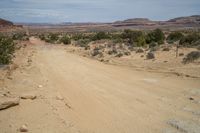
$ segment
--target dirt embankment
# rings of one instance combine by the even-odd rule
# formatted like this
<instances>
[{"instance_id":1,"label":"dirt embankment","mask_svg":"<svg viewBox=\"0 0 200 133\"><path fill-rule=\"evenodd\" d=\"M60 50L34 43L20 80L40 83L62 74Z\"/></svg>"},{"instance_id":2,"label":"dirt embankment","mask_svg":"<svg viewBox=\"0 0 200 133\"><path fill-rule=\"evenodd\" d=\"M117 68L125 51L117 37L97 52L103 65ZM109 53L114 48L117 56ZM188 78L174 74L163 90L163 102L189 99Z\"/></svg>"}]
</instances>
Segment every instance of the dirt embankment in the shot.
<instances>
[{"instance_id":1,"label":"dirt embankment","mask_svg":"<svg viewBox=\"0 0 200 133\"><path fill-rule=\"evenodd\" d=\"M38 97L33 100L25 99L21 99L19 105L5 110L0 110L0 129L2 133L13 133L18 132L21 125L27 125L29 132L40 133L64 133L69 132L94 133L123 133L134 133L132 132L145 133L176 132L192 132L197 133L199 128L200 122L199 123L200 85L199 78L194 78L177 76L169 73L157 73L145 71L139 71L129 67L109 65L67 52L66 47L58 45L47 45L35 38L31 38L29 45L17 52L15 62L17 68L10 74L9 79L5 79L1 82L0 87L6 89L13 95L20 96L26 94L34 94Z\"/></svg>"}]
</instances>

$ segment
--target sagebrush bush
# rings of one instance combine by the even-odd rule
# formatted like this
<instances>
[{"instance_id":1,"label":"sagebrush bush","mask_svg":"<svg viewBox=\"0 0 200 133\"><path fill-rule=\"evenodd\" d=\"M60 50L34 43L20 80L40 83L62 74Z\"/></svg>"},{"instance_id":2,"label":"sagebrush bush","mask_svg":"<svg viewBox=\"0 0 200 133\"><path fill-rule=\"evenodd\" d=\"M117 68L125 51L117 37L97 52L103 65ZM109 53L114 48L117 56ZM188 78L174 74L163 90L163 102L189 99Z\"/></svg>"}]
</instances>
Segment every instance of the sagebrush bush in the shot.
<instances>
[{"instance_id":1,"label":"sagebrush bush","mask_svg":"<svg viewBox=\"0 0 200 133\"><path fill-rule=\"evenodd\" d=\"M66 45L69 44L71 44L71 38L70 40L69 36L65 35L64 36L60 38L60 42Z\"/></svg>"},{"instance_id":2,"label":"sagebrush bush","mask_svg":"<svg viewBox=\"0 0 200 133\"><path fill-rule=\"evenodd\" d=\"M153 52L148 52L146 56L147 59L154 59L155 57L155 56Z\"/></svg>"},{"instance_id":3,"label":"sagebrush bush","mask_svg":"<svg viewBox=\"0 0 200 133\"><path fill-rule=\"evenodd\" d=\"M92 56L102 55L102 51L101 53L100 50L97 46L96 48L94 48L92 52Z\"/></svg>"},{"instance_id":4,"label":"sagebrush bush","mask_svg":"<svg viewBox=\"0 0 200 133\"><path fill-rule=\"evenodd\" d=\"M198 51L193 51L189 53L188 53L184 59L183 57L183 62L184 64L193 62L194 61L200 58L200 52Z\"/></svg>"},{"instance_id":5,"label":"sagebrush bush","mask_svg":"<svg viewBox=\"0 0 200 133\"><path fill-rule=\"evenodd\" d=\"M147 34L146 39L146 43L149 43L147 44L154 42L158 43L159 44L163 44L165 39L165 36L162 30L160 29L155 29L155 30Z\"/></svg>"},{"instance_id":6,"label":"sagebrush bush","mask_svg":"<svg viewBox=\"0 0 200 133\"><path fill-rule=\"evenodd\" d=\"M105 39L110 39L110 35L107 33L103 32L99 32L95 34L94 35L92 38L93 42L94 41Z\"/></svg>"},{"instance_id":7,"label":"sagebrush bush","mask_svg":"<svg viewBox=\"0 0 200 133\"><path fill-rule=\"evenodd\" d=\"M167 40L168 44L169 42L170 44L180 40L185 36L180 32L173 32L169 34L166 40Z\"/></svg>"},{"instance_id":8,"label":"sagebrush bush","mask_svg":"<svg viewBox=\"0 0 200 133\"><path fill-rule=\"evenodd\" d=\"M13 54L15 50L15 44L12 39L12 38L4 36L5 35L0 35L0 65L9 64L11 62L13 55Z\"/></svg>"},{"instance_id":9,"label":"sagebrush bush","mask_svg":"<svg viewBox=\"0 0 200 133\"><path fill-rule=\"evenodd\" d=\"M183 46L198 46L200 41L200 33L192 33L184 37L180 40L179 44Z\"/></svg>"},{"instance_id":10,"label":"sagebrush bush","mask_svg":"<svg viewBox=\"0 0 200 133\"><path fill-rule=\"evenodd\" d=\"M127 29L125 30L124 31L121 36L123 38L121 39L127 40L130 45L132 45L136 44L136 46L144 46L146 42L145 40L145 36L143 32L141 31L135 31Z\"/></svg>"},{"instance_id":11,"label":"sagebrush bush","mask_svg":"<svg viewBox=\"0 0 200 133\"><path fill-rule=\"evenodd\" d=\"M28 38L26 34L27 33L20 32L19 33L15 33L12 35L12 39L15 40L29 40L26 38Z\"/></svg>"}]
</instances>

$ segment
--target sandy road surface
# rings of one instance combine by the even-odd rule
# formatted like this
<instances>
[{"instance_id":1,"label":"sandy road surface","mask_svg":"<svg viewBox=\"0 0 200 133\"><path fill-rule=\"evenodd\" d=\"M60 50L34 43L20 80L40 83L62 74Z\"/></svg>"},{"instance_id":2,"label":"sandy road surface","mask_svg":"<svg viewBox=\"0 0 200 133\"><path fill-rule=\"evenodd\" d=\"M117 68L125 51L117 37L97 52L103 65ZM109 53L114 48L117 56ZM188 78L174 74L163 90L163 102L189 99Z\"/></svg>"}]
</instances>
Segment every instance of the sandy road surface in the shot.
<instances>
[{"instance_id":1,"label":"sandy road surface","mask_svg":"<svg viewBox=\"0 0 200 133\"><path fill-rule=\"evenodd\" d=\"M199 122L199 116L198 112L200 109L200 96L200 79L178 77L174 75L153 73L133 70L129 68L109 65L73 54L67 53L64 46L46 45L42 42L34 38L30 38L33 45L27 47L21 54L17 56L16 63L19 63L19 68L12 73L12 79L6 79L2 85L10 90L14 94L19 95L26 93L35 93L38 97L34 100L21 100L19 106L0 111L0 133L15 133L22 124L27 124L30 133L67 133L71 132L92 133L157 133L174 130L171 126L167 124L168 120L173 119L182 121ZM194 97L193 101L189 100L190 97Z\"/></svg>"}]
</instances>

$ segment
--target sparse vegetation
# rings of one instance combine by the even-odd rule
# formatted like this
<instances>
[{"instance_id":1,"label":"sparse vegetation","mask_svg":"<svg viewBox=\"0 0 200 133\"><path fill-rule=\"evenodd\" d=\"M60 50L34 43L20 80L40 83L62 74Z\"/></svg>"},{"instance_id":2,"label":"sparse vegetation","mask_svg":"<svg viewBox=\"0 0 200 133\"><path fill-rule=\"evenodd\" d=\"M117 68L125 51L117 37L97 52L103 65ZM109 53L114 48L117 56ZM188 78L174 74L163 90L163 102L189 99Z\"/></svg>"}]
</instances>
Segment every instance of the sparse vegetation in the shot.
<instances>
[{"instance_id":1,"label":"sparse vegetation","mask_svg":"<svg viewBox=\"0 0 200 133\"><path fill-rule=\"evenodd\" d=\"M9 64L10 63L13 56L13 54L15 50L15 43L14 43L12 38L5 36L0 34L0 65L7 64Z\"/></svg>"},{"instance_id":2,"label":"sparse vegetation","mask_svg":"<svg viewBox=\"0 0 200 133\"><path fill-rule=\"evenodd\" d=\"M95 34L94 35L92 38L93 41L105 39L110 39L110 35L107 33L103 32L99 32Z\"/></svg>"}]
</instances>

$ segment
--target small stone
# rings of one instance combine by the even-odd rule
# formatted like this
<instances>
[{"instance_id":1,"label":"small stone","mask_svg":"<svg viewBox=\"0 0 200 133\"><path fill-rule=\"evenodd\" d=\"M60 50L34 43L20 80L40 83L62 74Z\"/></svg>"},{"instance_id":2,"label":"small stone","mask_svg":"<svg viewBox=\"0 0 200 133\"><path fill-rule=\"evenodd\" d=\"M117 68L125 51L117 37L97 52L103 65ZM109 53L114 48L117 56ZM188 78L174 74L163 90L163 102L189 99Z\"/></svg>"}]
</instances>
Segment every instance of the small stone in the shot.
<instances>
[{"instance_id":1,"label":"small stone","mask_svg":"<svg viewBox=\"0 0 200 133\"><path fill-rule=\"evenodd\" d=\"M10 76L6 77L10 80L14 79Z\"/></svg>"},{"instance_id":2,"label":"small stone","mask_svg":"<svg viewBox=\"0 0 200 133\"><path fill-rule=\"evenodd\" d=\"M21 131L19 132L28 132L28 128L26 124L25 124L21 126L19 130Z\"/></svg>"},{"instance_id":3,"label":"small stone","mask_svg":"<svg viewBox=\"0 0 200 133\"><path fill-rule=\"evenodd\" d=\"M194 100L194 98L190 97L189 100Z\"/></svg>"},{"instance_id":4,"label":"small stone","mask_svg":"<svg viewBox=\"0 0 200 133\"><path fill-rule=\"evenodd\" d=\"M64 100L64 99L61 95L57 95L56 98L58 100Z\"/></svg>"},{"instance_id":5,"label":"small stone","mask_svg":"<svg viewBox=\"0 0 200 133\"><path fill-rule=\"evenodd\" d=\"M23 94L21 97L21 99L31 99L32 100L36 99L37 96L34 94Z\"/></svg>"},{"instance_id":6,"label":"small stone","mask_svg":"<svg viewBox=\"0 0 200 133\"><path fill-rule=\"evenodd\" d=\"M38 88L42 88L43 86L42 85L38 85Z\"/></svg>"}]
</instances>

